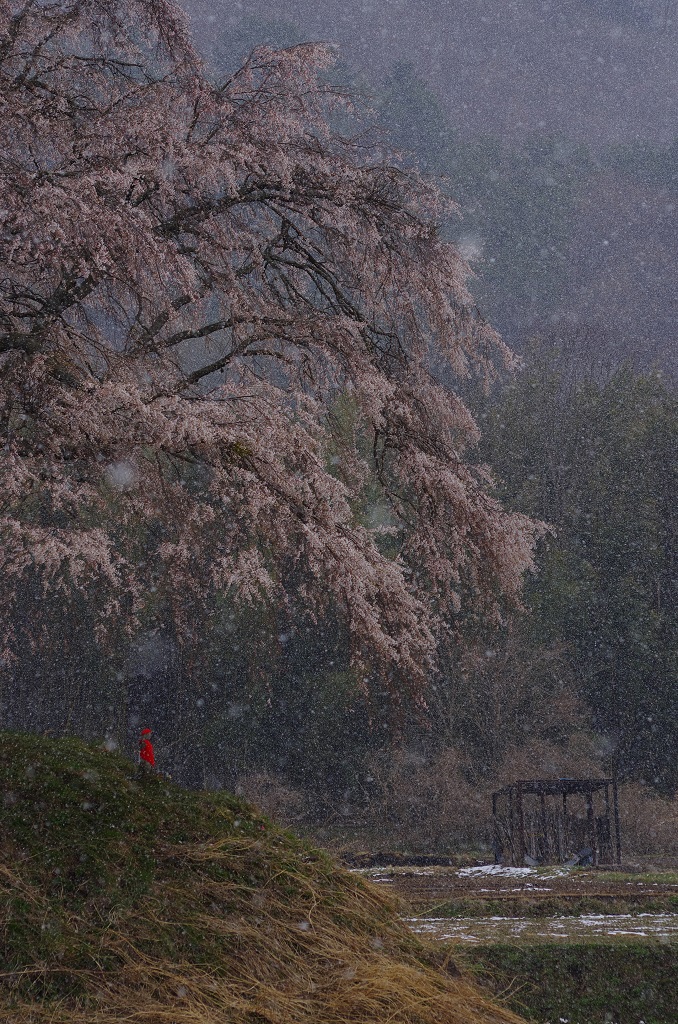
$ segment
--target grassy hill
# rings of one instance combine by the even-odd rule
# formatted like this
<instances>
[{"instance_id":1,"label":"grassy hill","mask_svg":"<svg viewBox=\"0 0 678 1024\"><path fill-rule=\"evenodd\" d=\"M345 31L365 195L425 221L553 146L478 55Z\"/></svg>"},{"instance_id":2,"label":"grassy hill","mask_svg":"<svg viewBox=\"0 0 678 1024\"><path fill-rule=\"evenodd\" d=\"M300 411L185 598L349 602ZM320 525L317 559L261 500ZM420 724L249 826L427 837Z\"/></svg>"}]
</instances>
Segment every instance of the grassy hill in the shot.
<instances>
[{"instance_id":1,"label":"grassy hill","mask_svg":"<svg viewBox=\"0 0 678 1024\"><path fill-rule=\"evenodd\" d=\"M0 1021L15 1024L94 1024L125 1021L149 1024L339 1024L388 1021L397 1024L505 1024L520 1020L487 1000L439 953L419 942L398 921L397 909L374 887L335 865L329 857L274 826L247 805L229 796L186 791L158 777L141 778L125 758L75 741L0 733Z\"/></svg>"}]
</instances>

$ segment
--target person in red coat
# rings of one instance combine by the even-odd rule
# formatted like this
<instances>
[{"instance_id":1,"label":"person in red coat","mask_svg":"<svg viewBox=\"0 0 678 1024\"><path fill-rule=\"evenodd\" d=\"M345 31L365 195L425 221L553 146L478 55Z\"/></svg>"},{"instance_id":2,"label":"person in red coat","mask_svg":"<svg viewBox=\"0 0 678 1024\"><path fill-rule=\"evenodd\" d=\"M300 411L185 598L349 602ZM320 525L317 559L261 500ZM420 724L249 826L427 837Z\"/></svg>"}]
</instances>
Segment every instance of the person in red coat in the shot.
<instances>
[{"instance_id":1,"label":"person in red coat","mask_svg":"<svg viewBox=\"0 0 678 1024\"><path fill-rule=\"evenodd\" d=\"M155 768L155 764L154 749L149 737L152 735L152 730L148 728L143 728L141 732L139 743L139 761L141 767L150 768Z\"/></svg>"}]
</instances>

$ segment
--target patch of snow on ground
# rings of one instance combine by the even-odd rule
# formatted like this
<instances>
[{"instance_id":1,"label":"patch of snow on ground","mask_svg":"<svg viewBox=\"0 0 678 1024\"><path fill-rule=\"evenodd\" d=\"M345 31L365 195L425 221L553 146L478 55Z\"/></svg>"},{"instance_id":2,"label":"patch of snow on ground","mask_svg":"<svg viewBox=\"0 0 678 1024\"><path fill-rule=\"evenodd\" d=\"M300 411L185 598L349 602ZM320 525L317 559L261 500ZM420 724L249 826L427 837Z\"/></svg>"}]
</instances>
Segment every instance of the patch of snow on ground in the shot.
<instances>
[{"instance_id":1,"label":"patch of snow on ground","mask_svg":"<svg viewBox=\"0 0 678 1024\"><path fill-rule=\"evenodd\" d=\"M495 894L499 893L519 893L521 894L537 892L553 892L552 887L536 886L526 882L525 884L518 886L494 888L479 888L474 892L483 893Z\"/></svg>"},{"instance_id":2,"label":"patch of snow on ground","mask_svg":"<svg viewBox=\"0 0 678 1024\"><path fill-rule=\"evenodd\" d=\"M489 864L475 867L462 868L458 870L458 875L462 877L475 877L485 875L497 875L513 877L521 877L536 874L536 869L532 867L513 867L496 864Z\"/></svg>"},{"instance_id":3,"label":"patch of snow on ground","mask_svg":"<svg viewBox=\"0 0 678 1024\"><path fill-rule=\"evenodd\" d=\"M371 867L369 868L353 868L349 869L350 873L354 873L371 879L372 880L386 880L393 881L393 873L391 869L380 867L379 868Z\"/></svg>"},{"instance_id":4,"label":"patch of snow on ground","mask_svg":"<svg viewBox=\"0 0 678 1024\"><path fill-rule=\"evenodd\" d=\"M381 867L350 868L349 872L359 874L372 880L387 880L391 881L396 875L417 876L435 876L434 870L423 868L416 868L405 865L393 865L395 866ZM386 879L384 875L385 872L393 877Z\"/></svg>"},{"instance_id":5,"label":"patch of snow on ground","mask_svg":"<svg viewBox=\"0 0 678 1024\"><path fill-rule=\"evenodd\" d=\"M371 873L367 876L373 883L394 883L394 876L382 873ZM365 872L359 872L363 874Z\"/></svg>"}]
</instances>

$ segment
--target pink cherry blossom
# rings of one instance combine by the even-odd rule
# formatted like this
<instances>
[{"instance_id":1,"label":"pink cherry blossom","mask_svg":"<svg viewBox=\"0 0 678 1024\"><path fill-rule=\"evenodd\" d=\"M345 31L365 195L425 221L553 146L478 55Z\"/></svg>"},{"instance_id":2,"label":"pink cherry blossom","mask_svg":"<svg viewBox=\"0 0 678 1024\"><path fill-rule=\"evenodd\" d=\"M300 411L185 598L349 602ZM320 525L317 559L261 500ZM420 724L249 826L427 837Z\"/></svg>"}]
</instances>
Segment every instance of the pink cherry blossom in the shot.
<instances>
[{"instance_id":1,"label":"pink cherry blossom","mask_svg":"<svg viewBox=\"0 0 678 1024\"><path fill-rule=\"evenodd\" d=\"M435 186L385 161L360 132L341 134L332 128L343 105L345 122L356 114L321 76L334 57L323 45L260 50L225 84L210 80L191 46L182 15L168 0L4 0L0 5L0 482L0 533L5 584L0 606L9 625L24 576L38 573L46 589L99 585L111 592L108 614L115 616L121 598L141 609L152 577L161 581L181 633L195 630L195 610L215 588L244 601L300 602L310 611L339 606L350 629L357 663L396 670L415 689L421 684L454 614L468 605L497 617L505 600L516 601L541 526L504 510L493 496L491 475L474 461L477 427L453 382L474 373L488 379L513 357L472 304L466 263L437 231L445 206ZM371 482L380 488L380 523L360 515ZM351 427L337 424L334 412L340 399L351 405Z\"/></svg>"}]
</instances>

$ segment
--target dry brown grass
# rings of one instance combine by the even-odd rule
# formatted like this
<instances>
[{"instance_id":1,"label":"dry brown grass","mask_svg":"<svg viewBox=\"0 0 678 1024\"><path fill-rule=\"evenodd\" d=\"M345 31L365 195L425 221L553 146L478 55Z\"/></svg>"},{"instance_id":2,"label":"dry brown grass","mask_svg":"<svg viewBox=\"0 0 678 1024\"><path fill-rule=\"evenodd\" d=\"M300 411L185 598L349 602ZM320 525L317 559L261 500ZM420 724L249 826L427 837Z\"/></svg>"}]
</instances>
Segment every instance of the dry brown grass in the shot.
<instances>
[{"instance_id":1,"label":"dry brown grass","mask_svg":"<svg viewBox=\"0 0 678 1024\"><path fill-rule=\"evenodd\" d=\"M316 875L308 862L277 869L271 859L264 884L255 886L210 877L204 870L215 864L238 870L263 855L262 844L224 840L165 852L172 861L180 855L186 867L183 884L167 877L156 885L143 906L127 913L101 935L98 953L102 961L115 962L115 970L81 970L44 964L26 965L25 974L65 970L77 976L81 990L77 998L43 1002L21 999L8 1011L0 1011L0 1020L21 1024L107 1024L113 1021L140 1024L242 1024L356 1024L360 1022L407 1024L509 1024L519 1019L489 1002L450 965L434 965L432 952L402 929L395 906L385 900L376 888L336 868ZM199 934L207 950L222 950L222 956L199 963L176 952L176 958L151 953L159 937L185 930ZM296 892L285 893L287 880Z\"/></svg>"}]
</instances>

